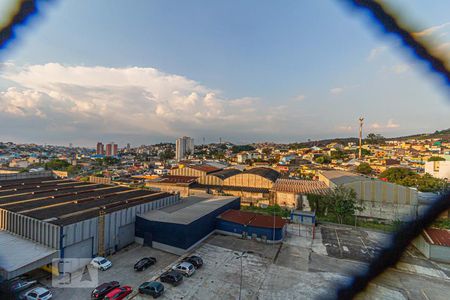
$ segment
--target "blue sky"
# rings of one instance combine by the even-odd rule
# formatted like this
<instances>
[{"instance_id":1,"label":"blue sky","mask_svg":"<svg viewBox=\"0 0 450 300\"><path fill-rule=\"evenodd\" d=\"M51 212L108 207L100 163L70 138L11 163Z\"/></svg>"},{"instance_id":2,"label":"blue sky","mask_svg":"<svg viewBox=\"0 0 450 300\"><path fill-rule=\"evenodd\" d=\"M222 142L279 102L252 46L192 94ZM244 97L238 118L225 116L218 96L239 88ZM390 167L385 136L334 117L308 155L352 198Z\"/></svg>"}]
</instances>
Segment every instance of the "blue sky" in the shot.
<instances>
[{"instance_id":1,"label":"blue sky","mask_svg":"<svg viewBox=\"0 0 450 300\"><path fill-rule=\"evenodd\" d=\"M4 64L0 69L0 140L46 143L92 145L98 140L137 144L174 140L176 136L189 135L199 140L216 141L219 137L234 142L273 141L284 142L333 137L357 136L357 118L363 114L366 119L366 132L375 132L390 136L432 131L450 127L447 97L438 79L428 73L423 65L413 60L395 38L382 35L364 14L350 10L342 1L131 1L91 1L68 0L42 6L43 14L26 27L18 30L19 39L10 44L7 52L0 55ZM401 18L407 20L425 38L432 38L436 47L449 53L450 29L450 3L446 1L407 1L385 1L402 13Z\"/></svg>"}]
</instances>

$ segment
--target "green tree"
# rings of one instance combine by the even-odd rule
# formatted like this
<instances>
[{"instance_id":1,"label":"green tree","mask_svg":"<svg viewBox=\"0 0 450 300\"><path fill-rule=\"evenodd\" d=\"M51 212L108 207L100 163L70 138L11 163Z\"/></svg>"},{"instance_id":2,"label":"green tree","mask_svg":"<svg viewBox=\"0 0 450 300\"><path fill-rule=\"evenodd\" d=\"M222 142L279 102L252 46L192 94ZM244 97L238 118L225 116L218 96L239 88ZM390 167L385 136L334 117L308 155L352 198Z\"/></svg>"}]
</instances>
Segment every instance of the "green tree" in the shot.
<instances>
[{"instance_id":1,"label":"green tree","mask_svg":"<svg viewBox=\"0 0 450 300\"><path fill-rule=\"evenodd\" d=\"M417 174L408 168L394 167L386 170L382 172L379 176L379 178L386 178L389 182L398 183L406 178L415 174Z\"/></svg>"},{"instance_id":2,"label":"green tree","mask_svg":"<svg viewBox=\"0 0 450 300\"><path fill-rule=\"evenodd\" d=\"M331 162L331 160L329 156L325 155L324 156L320 156L315 159L316 162L320 164L327 164Z\"/></svg>"},{"instance_id":3,"label":"green tree","mask_svg":"<svg viewBox=\"0 0 450 300\"><path fill-rule=\"evenodd\" d=\"M445 161L446 159L442 157L437 156L433 156L428 159L429 162L434 161Z\"/></svg>"},{"instance_id":4,"label":"green tree","mask_svg":"<svg viewBox=\"0 0 450 300\"><path fill-rule=\"evenodd\" d=\"M385 139L383 136L379 134L369 133L366 138L365 141L366 143L371 144L380 144L384 143Z\"/></svg>"},{"instance_id":5,"label":"green tree","mask_svg":"<svg viewBox=\"0 0 450 300\"><path fill-rule=\"evenodd\" d=\"M66 160L56 159L55 159L48 162L45 165L45 169L50 170L66 171L67 169L70 165Z\"/></svg>"},{"instance_id":6,"label":"green tree","mask_svg":"<svg viewBox=\"0 0 450 300\"><path fill-rule=\"evenodd\" d=\"M372 173L373 171L373 170L368 163L361 163L361 164L357 166L356 171L359 173L367 175Z\"/></svg>"},{"instance_id":7,"label":"green tree","mask_svg":"<svg viewBox=\"0 0 450 300\"><path fill-rule=\"evenodd\" d=\"M390 182L391 182L405 186L418 188L417 189L422 192L437 192L442 191L448 189L448 184L446 180L433 177L429 174L420 175L407 168L390 168L380 174L379 178L386 178Z\"/></svg>"},{"instance_id":8,"label":"green tree","mask_svg":"<svg viewBox=\"0 0 450 300\"><path fill-rule=\"evenodd\" d=\"M166 161L170 159L173 159L175 156L175 152L170 149L165 149L164 151L159 154L159 156L162 161Z\"/></svg>"},{"instance_id":9,"label":"green tree","mask_svg":"<svg viewBox=\"0 0 450 300\"><path fill-rule=\"evenodd\" d=\"M356 193L353 189L342 186L338 186L328 192L323 198L324 205L327 212L333 214L341 225L346 217L354 216L357 211L361 211L363 210L362 206L359 206L357 202Z\"/></svg>"}]
</instances>

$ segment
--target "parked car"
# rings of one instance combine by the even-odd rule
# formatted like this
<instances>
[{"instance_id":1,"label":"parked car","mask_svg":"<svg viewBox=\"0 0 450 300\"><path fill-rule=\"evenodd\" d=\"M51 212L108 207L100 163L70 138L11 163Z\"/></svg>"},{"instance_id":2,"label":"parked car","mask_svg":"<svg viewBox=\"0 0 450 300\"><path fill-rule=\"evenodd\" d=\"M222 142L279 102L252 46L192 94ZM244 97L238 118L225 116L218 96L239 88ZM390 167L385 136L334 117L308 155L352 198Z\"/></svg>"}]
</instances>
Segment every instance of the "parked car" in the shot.
<instances>
[{"instance_id":1,"label":"parked car","mask_svg":"<svg viewBox=\"0 0 450 300\"><path fill-rule=\"evenodd\" d=\"M111 282L104 283L96 287L91 293L91 299L103 299L108 293L114 289L119 287L120 286L119 282L115 281L111 281Z\"/></svg>"},{"instance_id":2,"label":"parked car","mask_svg":"<svg viewBox=\"0 0 450 300\"><path fill-rule=\"evenodd\" d=\"M13 279L12 279L1 283L1 288L0 288L3 292L16 294L29 288L30 288L38 282L35 280L30 280L24 277L18 277Z\"/></svg>"},{"instance_id":3,"label":"parked car","mask_svg":"<svg viewBox=\"0 0 450 300\"><path fill-rule=\"evenodd\" d=\"M94 267L103 271L104 271L112 267L112 263L107 259L103 257L96 257L92 259L91 264Z\"/></svg>"},{"instance_id":4,"label":"parked car","mask_svg":"<svg viewBox=\"0 0 450 300\"><path fill-rule=\"evenodd\" d=\"M174 286L176 286L182 283L183 281L183 276L180 272L171 270L173 271L168 271L162 274L160 277L161 282L169 283L173 285Z\"/></svg>"},{"instance_id":5,"label":"parked car","mask_svg":"<svg viewBox=\"0 0 450 300\"><path fill-rule=\"evenodd\" d=\"M194 272L195 272L195 268L191 263L187 262L182 262L172 267L172 269L179 272L185 276L191 277Z\"/></svg>"},{"instance_id":6,"label":"parked car","mask_svg":"<svg viewBox=\"0 0 450 300\"><path fill-rule=\"evenodd\" d=\"M201 257L197 256L188 256L183 259L183 261L191 263L197 269L201 268L203 264L203 261Z\"/></svg>"},{"instance_id":7,"label":"parked car","mask_svg":"<svg viewBox=\"0 0 450 300\"><path fill-rule=\"evenodd\" d=\"M152 257L145 257L138 261L134 266L134 270L138 271L142 271L152 265L156 263L156 258Z\"/></svg>"},{"instance_id":8,"label":"parked car","mask_svg":"<svg viewBox=\"0 0 450 300\"><path fill-rule=\"evenodd\" d=\"M131 286L123 286L114 289L107 294L106 295L103 299L106 300L119 300L123 299L128 295L132 293L132 289Z\"/></svg>"},{"instance_id":9,"label":"parked car","mask_svg":"<svg viewBox=\"0 0 450 300\"><path fill-rule=\"evenodd\" d=\"M164 286L162 283L155 281L148 281L150 282L145 282L139 286L139 293L143 294L150 295L154 298L156 298L160 296L164 293Z\"/></svg>"},{"instance_id":10,"label":"parked car","mask_svg":"<svg viewBox=\"0 0 450 300\"><path fill-rule=\"evenodd\" d=\"M33 289L32 289L23 294L23 295L22 299L29 300L48 300L52 298L52 293L47 289L43 287L38 287Z\"/></svg>"}]
</instances>

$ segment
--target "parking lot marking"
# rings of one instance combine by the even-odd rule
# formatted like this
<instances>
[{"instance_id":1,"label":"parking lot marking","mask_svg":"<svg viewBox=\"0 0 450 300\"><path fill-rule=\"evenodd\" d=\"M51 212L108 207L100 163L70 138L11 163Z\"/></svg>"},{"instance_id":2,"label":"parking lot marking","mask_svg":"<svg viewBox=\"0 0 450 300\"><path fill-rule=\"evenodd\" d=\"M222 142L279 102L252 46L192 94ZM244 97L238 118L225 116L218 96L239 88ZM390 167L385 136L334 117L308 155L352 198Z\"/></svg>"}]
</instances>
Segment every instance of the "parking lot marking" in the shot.
<instances>
[{"instance_id":1,"label":"parking lot marking","mask_svg":"<svg viewBox=\"0 0 450 300\"><path fill-rule=\"evenodd\" d=\"M341 258L343 256L342 253L342 248L341 246L339 237L336 229L335 228L335 233L337 238L340 254Z\"/></svg>"},{"instance_id":2,"label":"parking lot marking","mask_svg":"<svg viewBox=\"0 0 450 300\"><path fill-rule=\"evenodd\" d=\"M421 291L424 296L426 300L430 300L426 293L425 293L424 289L421 289Z\"/></svg>"},{"instance_id":3,"label":"parking lot marking","mask_svg":"<svg viewBox=\"0 0 450 300\"><path fill-rule=\"evenodd\" d=\"M363 245L366 250L368 255L372 257L372 255L368 248L361 237L358 238L361 240L361 241Z\"/></svg>"}]
</instances>

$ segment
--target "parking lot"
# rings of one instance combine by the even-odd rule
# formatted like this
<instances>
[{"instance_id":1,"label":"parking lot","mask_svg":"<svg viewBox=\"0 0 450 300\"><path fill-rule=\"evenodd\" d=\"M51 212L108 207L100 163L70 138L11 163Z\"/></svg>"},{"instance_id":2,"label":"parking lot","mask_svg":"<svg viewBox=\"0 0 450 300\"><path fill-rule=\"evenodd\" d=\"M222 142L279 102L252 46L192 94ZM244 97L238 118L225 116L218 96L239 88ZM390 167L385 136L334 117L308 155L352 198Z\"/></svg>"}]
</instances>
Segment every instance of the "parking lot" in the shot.
<instances>
[{"instance_id":1,"label":"parking lot","mask_svg":"<svg viewBox=\"0 0 450 300\"><path fill-rule=\"evenodd\" d=\"M370 262L377 254L381 249L382 245L376 240L369 238L367 231L357 230L350 228L343 228L327 226L321 226L320 228L322 237L322 241L326 248L327 254L332 257L349 259L364 262Z\"/></svg>"},{"instance_id":2,"label":"parking lot","mask_svg":"<svg viewBox=\"0 0 450 300\"><path fill-rule=\"evenodd\" d=\"M337 284L348 281L355 272L366 271L367 263L387 241L388 235L376 232L339 226L326 225L317 227L315 240L296 234L295 228L288 228L288 234L282 244L269 244L218 234L212 235L190 254L201 256L205 264L190 277L184 277L183 283L175 287L164 282L165 292L160 299L238 299L241 292L243 299L320 299L334 291ZM145 281L158 280L159 275L180 261L181 257L154 249L137 245L133 245L109 257L113 264L112 268L99 274L99 283L117 280L122 285L130 285L134 292L126 299L151 299L151 297L137 294L137 287ZM445 276L428 278L411 272L411 265L420 266L428 271L425 275L437 273L425 259L407 257L408 268L407 272L397 269L388 272L373 282L370 289L361 299L445 299L450 291L450 282ZM89 299L92 288L53 288L54 299ZM132 265L140 259L149 256L157 257L158 263L141 272L135 272ZM41 283L51 287L51 280L45 278ZM247 252L242 258L242 270L239 256L243 252ZM241 285L241 270L242 272L242 290ZM418 288L424 285L428 288Z\"/></svg>"},{"instance_id":3,"label":"parking lot","mask_svg":"<svg viewBox=\"0 0 450 300\"><path fill-rule=\"evenodd\" d=\"M113 263L113 267L105 271L98 271L98 282L101 283L112 281L118 281L122 285L130 285L135 290L143 282L157 275L159 275L162 269L169 265L178 258L178 256L151 248L134 244L107 258ZM90 293L93 289L93 287L85 288L74 288L69 287L65 288L51 288L53 294L55 299L90 299ZM143 257L155 257L157 260L156 264L143 271L139 272L134 271L133 267L135 263ZM42 283L47 286L51 286L51 280L41 280Z\"/></svg>"}]
</instances>

